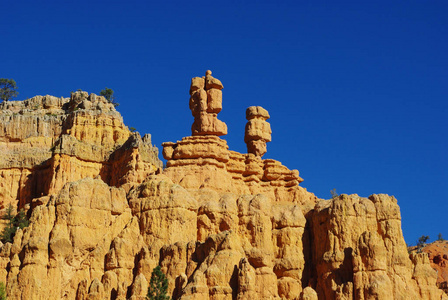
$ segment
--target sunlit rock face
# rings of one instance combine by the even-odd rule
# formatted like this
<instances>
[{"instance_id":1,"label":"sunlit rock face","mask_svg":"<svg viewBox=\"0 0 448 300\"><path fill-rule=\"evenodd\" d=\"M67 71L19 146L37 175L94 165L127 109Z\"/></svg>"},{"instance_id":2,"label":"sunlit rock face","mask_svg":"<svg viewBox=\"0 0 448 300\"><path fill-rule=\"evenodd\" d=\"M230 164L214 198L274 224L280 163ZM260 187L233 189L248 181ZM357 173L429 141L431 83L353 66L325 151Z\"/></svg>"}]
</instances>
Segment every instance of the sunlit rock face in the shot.
<instances>
[{"instance_id":1,"label":"sunlit rock face","mask_svg":"<svg viewBox=\"0 0 448 300\"><path fill-rule=\"evenodd\" d=\"M298 184L303 181L297 170L291 170L276 160L262 158L272 133L266 120L270 117L266 109L257 106L248 108L245 142L248 146L248 154L231 151L222 136L227 133L227 126L216 118L222 107L222 83L207 71L205 77L193 77L190 89L190 106L194 119L191 136L163 144L163 156L167 161L164 170L149 135L143 137L128 130L114 106L102 97L84 92L74 92L70 98L37 97L21 102L10 101L0 104L0 200L4 209L10 202L15 209L25 208L28 212L30 225L16 232L13 242L0 245L0 281L5 282L9 299L145 299L153 269L159 265L169 279L168 296L178 299L446 299L436 285L437 276L427 256L421 253L408 254L401 230L401 217L396 198L385 195L373 195L368 198L344 195L328 200L319 199Z\"/></svg>"},{"instance_id":2,"label":"sunlit rock face","mask_svg":"<svg viewBox=\"0 0 448 300\"><path fill-rule=\"evenodd\" d=\"M267 110L259 106L252 106L246 109L246 118L248 122L245 129L245 142L247 145L247 149L248 153L252 153L256 156L262 157L267 151L266 143L271 141L271 134L272 132L269 123L265 121L270 118L269 114Z\"/></svg>"},{"instance_id":3,"label":"sunlit rock face","mask_svg":"<svg viewBox=\"0 0 448 300\"><path fill-rule=\"evenodd\" d=\"M4 207L10 203L21 208L31 203L33 199L57 193L66 183L89 177L94 178L98 176L109 185L121 186L128 190L132 185L141 183L146 176L155 172L161 165L156 147L152 147L150 136L140 137L138 133L131 133L124 124L121 116L104 97L79 91L72 93L71 98L58 98L51 96L37 96L24 101L8 101L0 104L0 176L0 198Z\"/></svg>"}]
</instances>

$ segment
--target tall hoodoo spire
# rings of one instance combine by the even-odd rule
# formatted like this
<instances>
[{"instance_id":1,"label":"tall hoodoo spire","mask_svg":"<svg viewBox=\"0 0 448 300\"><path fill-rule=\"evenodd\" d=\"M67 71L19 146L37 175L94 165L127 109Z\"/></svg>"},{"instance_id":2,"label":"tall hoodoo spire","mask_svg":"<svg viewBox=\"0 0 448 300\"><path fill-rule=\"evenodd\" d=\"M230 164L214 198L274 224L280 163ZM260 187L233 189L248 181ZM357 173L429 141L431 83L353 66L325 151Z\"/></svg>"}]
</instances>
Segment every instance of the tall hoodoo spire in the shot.
<instances>
[{"instance_id":1,"label":"tall hoodoo spire","mask_svg":"<svg viewBox=\"0 0 448 300\"><path fill-rule=\"evenodd\" d=\"M245 128L245 142L247 145L247 149L248 153L252 153L256 156L262 157L267 151L266 143L271 141L271 133L272 133L270 125L266 120L270 118L268 111L260 106L252 106L246 109L246 118L248 121Z\"/></svg>"},{"instance_id":2,"label":"tall hoodoo spire","mask_svg":"<svg viewBox=\"0 0 448 300\"><path fill-rule=\"evenodd\" d=\"M205 135L210 135L221 136L227 134L227 127L225 123L217 119L217 115L222 109L222 92L223 86L220 80L213 77L211 71L207 69L205 77L195 77L191 79L190 94L191 95L189 105L194 117L194 122L192 126L192 136Z\"/></svg>"}]
</instances>

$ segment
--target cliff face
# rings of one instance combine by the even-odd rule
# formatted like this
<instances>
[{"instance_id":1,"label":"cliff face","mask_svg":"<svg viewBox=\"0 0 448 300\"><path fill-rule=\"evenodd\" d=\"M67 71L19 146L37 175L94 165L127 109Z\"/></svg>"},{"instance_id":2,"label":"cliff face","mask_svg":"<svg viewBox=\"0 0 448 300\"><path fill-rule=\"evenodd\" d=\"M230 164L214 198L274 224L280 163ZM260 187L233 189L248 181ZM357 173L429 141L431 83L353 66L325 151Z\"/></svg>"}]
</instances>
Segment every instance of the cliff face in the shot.
<instances>
[{"instance_id":1,"label":"cliff face","mask_svg":"<svg viewBox=\"0 0 448 300\"><path fill-rule=\"evenodd\" d=\"M421 251L428 254L431 266L437 271L437 285L447 293L448 291L448 241L446 240L440 239L436 241L423 247L422 247ZM417 247L412 247L415 252Z\"/></svg>"},{"instance_id":2,"label":"cliff face","mask_svg":"<svg viewBox=\"0 0 448 300\"><path fill-rule=\"evenodd\" d=\"M83 92L73 93L70 99L38 96L22 102L8 102L0 104L0 184L0 200L4 208L10 203L15 207L28 209L30 226L17 231L13 242L0 246L0 280L6 283L10 299L144 299L153 268L159 265L169 280L169 293L176 299L447 299L436 285L437 276L425 254L408 254L401 230L401 219L397 200L386 195L373 195L368 198L344 195L330 200L319 199L298 184L303 181L297 170L290 170L277 161L262 158L271 135L267 111L259 107L249 108L246 138L249 154L243 154L229 150L226 141L218 136L225 135L228 127L216 117L222 107L222 83L207 72L205 77L192 79L190 106L194 117L191 137L163 144L163 154L167 162L165 170L161 170L156 148L152 146L149 136L142 137L129 131L122 121L120 114L104 98Z\"/></svg>"},{"instance_id":3,"label":"cliff face","mask_svg":"<svg viewBox=\"0 0 448 300\"><path fill-rule=\"evenodd\" d=\"M142 138L137 134L133 134L123 123L121 115L116 111L113 105L100 96L83 92L75 92L68 98L58 98L51 96L38 96L21 102L15 101L0 103L0 179L0 198L4 207L10 203L22 209L34 199L54 194L60 191L64 184L87 177L99 177L108 184L117 187L121 186L127 190L134 184L142 182L147 175L155 172L162 165L157 156L157 148L153 147L149 135Z\"/></svg>"}]
</instances>

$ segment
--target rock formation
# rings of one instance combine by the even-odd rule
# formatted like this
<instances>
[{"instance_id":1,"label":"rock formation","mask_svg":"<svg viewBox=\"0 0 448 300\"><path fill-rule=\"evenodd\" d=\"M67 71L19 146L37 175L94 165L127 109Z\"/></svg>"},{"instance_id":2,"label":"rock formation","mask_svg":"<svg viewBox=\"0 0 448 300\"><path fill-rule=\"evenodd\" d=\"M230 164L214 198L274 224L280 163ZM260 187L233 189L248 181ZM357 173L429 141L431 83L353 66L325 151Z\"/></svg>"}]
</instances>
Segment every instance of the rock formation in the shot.
<instances>
[{"instance_id":1,"label":"rock formation","mask_svg":"<svg viewBox=\"0 0 448 300\"><path fill-rule=\"evenodd\" d=\"M115 110L114 106L103 97L81 91L72 93L70 98L58 98L51 96L39 96L23 101L8 101L0 104L0 174L0 197L3 208L10 203L21 209L35 199L57 193L67 183L87 177L99 177L108 184L117 187L121 186L127 190L135 183L141 183L146 176L155 172L161 166L157 148L152 146L150 135L146 135L142 139L138 133L131 133L123 123L121 115Z\"/></svg>"},{"instance_id":2,"label":"rock formation","mask_svg":"<svg viewBox=\"0 0 448 300\"><path fill-rule=\"evenodd\" d=\"M246 118L248 122L245 129L245 142L247 145L247 151L253 155L261 157L267 152L266 143L271 141L271 134L272 132L269 123L265 121L270 118L268 111L263 108L259 106L250 106L246 111Z\"/></svg>"},{"instance_id":3,"label":"rock formation","mask_svg":"<svg viewBox=\"0 0 448 300\"><path fill-rule=\"evenodd\" d=\"M217 115L222 109L222 93L223 85L219 80L211 76L212 72L208 70L205 77L198 77L192 78L190 89L190 109L194 118L194 122L192 126L192 136L211 135L221 136L227 134L227 127L225 123L217 119Z\"/></svg>"},{"instance_id":4,"label":"rock formation","mask_svg":"<svg viewBox=\"0 0 448 300\"><path fill-rule=\"evenodd\" d=\"M425 246L420 251L426 254L427 252L431 267L437 271L437 285L447 293L448 293L448 240L439 240Z\"/></svg>"},{"instance_id":5,"label":"rock formation","mask_svg":"<svg viewBox=\"0 0 448 300\"><path fill-rule=\"evenodd\" d=\"M279 162L271 159L262 160L258 145L255 152L244 154L229 150L226 141L219 138L226 130L225 124L215 118L221 108L222 84L208 72L204 78L193 78L190 103L195 119L191 136L174 143L163 143L163 155L167 161L165 170L161 171L156 148L151 145L150 137L131 133L123 123L120 115L104 98L83 92L73 93L70 99L38 96L21 102L11 101L0 104L0 174L0 200L4 208L10 202L17 208L28 208L30 226L16 231L13 243L0 244L0 281L5 282L10 299L145 299L152 271L158 264L169 279L169 295L176 299L448 299L436 285L437 276L425 254L408 254L401 230L401 218L396 199L386 195L373 195L368 198L344 195L328 200L319 199L298 184L302 181L297 170L290 170ZM265 121L269 114L263 108L249 108L249 141L270 141L270 127Z\"/></svg>"}]
</instances>

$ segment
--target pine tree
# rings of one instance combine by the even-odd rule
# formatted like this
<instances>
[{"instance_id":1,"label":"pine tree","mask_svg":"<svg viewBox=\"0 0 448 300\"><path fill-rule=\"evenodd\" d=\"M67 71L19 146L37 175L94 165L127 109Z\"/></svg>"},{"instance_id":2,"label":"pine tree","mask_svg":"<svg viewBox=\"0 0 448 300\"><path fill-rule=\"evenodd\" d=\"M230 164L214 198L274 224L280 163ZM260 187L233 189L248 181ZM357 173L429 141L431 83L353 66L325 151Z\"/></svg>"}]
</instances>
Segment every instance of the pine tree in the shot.
<instances>
[{"instance_id":1,"label":"pine tree","mask_svg":"<svg viewBox=\"0 0 448 300\"><path fill-rule=\"evenodd\" d=\"M168 281L165 275L162 271L160 266L156 266L158 267L154 268L151 275L150 284L149 289L148 287L147 299L152 300L169 300L169 296L167 294L168 285Z\"/></svg>"},{"instance_id":2,"label":"pine tree","mask_svg":"<svg viewBox=\"0 0 448 300\"><path fill-rule=\"evenodd\" d=\"M6 226L0 235L0 239L5 243L8 242L12 243L15 234L18 228L22 229L28 226L29 222L23 209L21 209L17 215L14 215L14 211L13 207L10 203L4 215L3 214L2 219L9 221Z\"/></svg>"},{"instance_id":3,"label":"pine tree","mask_svg":"<svg viewBox=\"0 0 448 300\"><path fill-rule=\"evenodd\" d=\"M14 212L13 205L9 204L4 215L3 214L2 219L7 220L8 222L6 226L3 230L1 234L1 239L4 243L8 242L12 242L16 230L14 226L14 217L13 210Z\"/></svg>"},{"instance_id":4,"label":"pine tree","mask_svg":"<svg viewBox=\"0 0 448 300\"><path fill-rule=\"evenodd\" d=\"M14 217L14 226L15 226L22 229L28 226L29 224L29 222L23 209L21 209L18 214Z\"/></svg>"}]
</instances>

